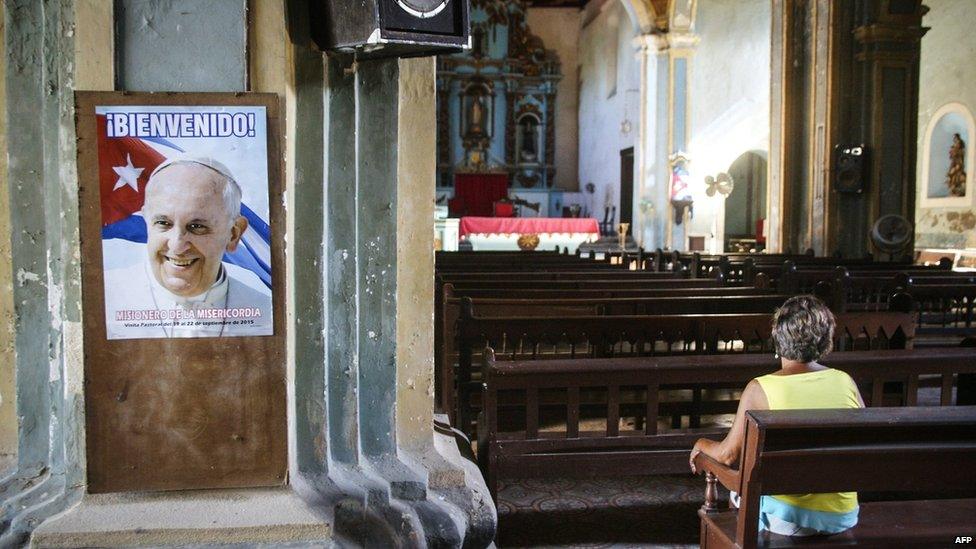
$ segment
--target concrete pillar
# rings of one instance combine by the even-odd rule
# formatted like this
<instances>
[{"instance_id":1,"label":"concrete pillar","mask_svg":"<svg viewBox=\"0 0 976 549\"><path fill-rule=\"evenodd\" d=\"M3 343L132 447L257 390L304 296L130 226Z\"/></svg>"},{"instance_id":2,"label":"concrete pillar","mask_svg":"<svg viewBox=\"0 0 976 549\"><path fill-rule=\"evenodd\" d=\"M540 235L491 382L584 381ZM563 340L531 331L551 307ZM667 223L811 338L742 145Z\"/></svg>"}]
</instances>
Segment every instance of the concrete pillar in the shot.
<instances>
[{"instance_id":1,"label":"concrete pillar","mask_svg":"<svg viewBox=\"0 0 976 549\"><path fill-rule=\"evenodd\" d=\"M324 424L329 434L329 483L315 485L322 497L337 501L336 525L347 537L370 543L368 524L385 523L394 540L409 540L410 544L454 545L487 543L494 535L495 513L478 474L459 461L447 444L447 456L438 449L432 428L433 378L432 359L433 245L429 222L432 217L435 159L433 134L422 130L434 117L434 59L359 61L326 57L325 130L325 212L325 306L329 406ZM348 482L365 490L365 498L350 497L339 488Z\"/></svg>"},{"instance_id":2,"label":"concrete pillar","mask_svg":"<svg viewBox=\"0 0 976 549\"><path fill-rule=\"evenodd\" d=\"M0 346L0 471L5 471L16 464L18 432L16 414L16 401L14 339L13 275L9 261L2 261L0 265L0 341L4 341ZM0 176L0 257L11 257L10 226L10 210L7 178ZM4 40L4 20L0 15L0 113L6 113L6 60ZM6 174L7 155L6 132L0 132L0 174Z\"/></svg>"},{"instance_id":3,"label":"concrete pillar","mask_svg":"<svg viewBox=\"0 0 976 549\"><path fill-rule=\"evenodd\" d=\"M835 0L773 0L771 66L770 229L768 248L772 251L813 249L819 256L839 252L847 257L860 257L873 250L869 235L872 223L884 214L897 214L914 221L916 143L920 41L926 30L920 22L927 9L918 1L903 2ZM866 145L867 155L861 192L838 192L833 183L835 146Z\"/></svg>"},{"instance_id":4,"label":"concrete pillar","mask_svg":"<svg viewBox=\"0 0 976 549\"><path fill-rule=\"evenodd\" d=\"M73 1L35 2L24 0L4 3L6 83L5 128L17 128L7 132L8 163L5 175L10 207L10 253L9 258L14 280L12 291L18 434L16 465L0 479L0 547L16 546L26 542L34 526L80 498L84 481L83 410L81 375L80 287L77 197L77 176L75 172L72 63L73 55Z\"/></svg>"},{"instance_id":5,"label":"concrete pillar","mask_svg":"<svg viewBox=\"0 0 976 549\"><path fill-rule=\"evenodd\" d=\"M915 224L916 176L919 88L919 69L922 38L929 29L922 26L922 18L929 9L919 0L898 3L875 0L864 4L859 12L855 12L854 55L861 93L855 95L854 102L860 113L861 126L855 134L869 147L869 164L867 168L861 230L868 237L861 240L862 245L880 257L888 257L870 244L870 228L878 218L891 214L901 216ZM910 259L914 250L914 233L912 239L901 255ZM832 232L838 242L847 240L835 228Z\"/></svg>"},{"instance_id":6,"label":"concrete pillar","mask_svg":"<svg viewBox=\"0 0 976 549\"><path fill-rule=\"evenodd\" d=\"M669 76L668 45L666 37L660 34L643 34L634 39L634 43L638 51L640 66L639 120L635 164L635 212L632 233L638 243L647 250L665 246L668 223L668 151L667 122L669 118L668 105L668 80Z\"/></svg>"},{"instance_id":7,"label":"concrete pillar","mask_svg":"<svg viewBox=\"0 0 976 549\"><path fill-rule=\"evenodd\" d=\"M827 177L830 164L830 148L837 140L837 99L841 95L835 91L831 101L831 89L839 90L834 69L840 52L837 47L844 33L831 23L845 3L826 0L774 0L772 7L771 102L775 107L771 110L770 199L772 203L768 247L769 251L790 250L796 252L812 248L818 256L826 254L826 231L830 200Z\"/></svg>"},{"instance_id":8,"label":"concrete pillar","mask_svg":"<svg viewBox=\"0 0 976 549\"><path fill-rule=\"evenodd\" d=\"M668 89L670 118L668 122L668 145L669 157L668 174L669 178L677 160L676 156L687 151L690 138L690 85L692 57L699 38L692 31L690 21L679 27L673 24L667 36L669 45L668 52L668 64L669 68ZM690 213L687 209L676 210L671 206L668 209L669 217L667 245L670 249L685 250L687 245L686 235ZM687 183L690 185L701 182L692 182L689 177ZM689 163L694 161L689 158Z\"/></svg>"},{"instance_id":9,"label":"concrete pillar","mask_svg":"<svg viewBox=\"0 0 976 549\"><path fill-rule=\"evenodd\" d=\"M353 61L325 56L309 47L301 2L289 3L290 25L275 0L252 1L256 24L249 34L252 90L279 92L285 106L287 284L289 483L281 488L143 494L85 494L83 363L73 89L75 72L83 69L86 87L109 89L112 80L92 56L76 66L72 61L83 35L73 28L76 9L103 29L111 23L93 2L13 0L4 4L5 82L9 100L3 103L9 160L4 176L10 203L11 270L18 429L17 466L0 480L0 546L23 545L33 533L35 543L75 546L126 546L136 543L194 545L267 543L346 544L374 546L486 546L494 539L496 512L477 467L462 458L453 437L433 431L433 247L431 230L434 169L434 59Z\"/></svg>"}]
</instances>

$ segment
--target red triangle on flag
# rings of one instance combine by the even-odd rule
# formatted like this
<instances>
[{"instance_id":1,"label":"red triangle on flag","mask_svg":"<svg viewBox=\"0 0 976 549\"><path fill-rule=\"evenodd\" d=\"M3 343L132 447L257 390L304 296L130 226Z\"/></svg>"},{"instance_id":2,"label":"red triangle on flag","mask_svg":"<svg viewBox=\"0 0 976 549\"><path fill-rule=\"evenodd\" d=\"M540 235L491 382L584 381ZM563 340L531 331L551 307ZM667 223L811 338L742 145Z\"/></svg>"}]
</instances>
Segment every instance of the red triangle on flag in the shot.
<instances>
[{"instance_id":1,"label":"red triangle on flag","mask_svg":"<svg viewBox=\"0 0 976 549\"><path fill-rule=\"evenodd\" d=\"M112 138L107 137L107 123L104 115L97 115L100 196L103 227L124 219L141 210L144 199L144 191L150 175L157 165L164 161L165 157L140 139L130 137ZM127 184L119 184L121 178L126 181L115 168L127 168L131 163L132 168L124 172L129 178L140 169L136 178L138 191Z\"/></svg>"}]
</instances>

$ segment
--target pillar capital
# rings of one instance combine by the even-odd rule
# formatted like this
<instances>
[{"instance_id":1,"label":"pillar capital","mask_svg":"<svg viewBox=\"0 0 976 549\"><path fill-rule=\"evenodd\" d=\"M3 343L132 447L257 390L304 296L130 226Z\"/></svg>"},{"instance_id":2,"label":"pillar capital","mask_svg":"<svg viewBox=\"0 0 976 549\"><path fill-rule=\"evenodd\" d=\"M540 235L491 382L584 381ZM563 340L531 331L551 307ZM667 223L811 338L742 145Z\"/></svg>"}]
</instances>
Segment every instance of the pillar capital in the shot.
<instances>
[{"instance_id":1,"label":"pillar capital","mask_svg":"<svg viewBox=\"0 0 976 549\"><path fill-rule=\"evenodd\" d=\"M700 41L700 36L692 31L671 31L667 36L670 49L675 50L692 50L697 46Z\"/></svg>"},{"instance_id":2,"label":"pillar capital","mask_svg":"<svg viewBox=\"0 0 976 549\"><path fill-rule=\"evenodd\" d=\"M681 50L687 51L692 50L697 46L700 41L700 36L693 32L679 32L674 31L666 33L650 33L638 35L632 39L632 45L638 52L648 54L653 53L662 54L670 51Z\"/></svg>"},{"instance_id":3,"label":"pillar capital","mask_svg":"<svg viewBox=\"0 0 976 549\"><path fill-rule=\"evenodd\" d=\"M634 37L631 42L633 47L639 52L643 54L660 53L668 50L670 46L667 38L667 34L655 33L647 33L645 34L640 34Z\"/></svg>"}]
</instances>

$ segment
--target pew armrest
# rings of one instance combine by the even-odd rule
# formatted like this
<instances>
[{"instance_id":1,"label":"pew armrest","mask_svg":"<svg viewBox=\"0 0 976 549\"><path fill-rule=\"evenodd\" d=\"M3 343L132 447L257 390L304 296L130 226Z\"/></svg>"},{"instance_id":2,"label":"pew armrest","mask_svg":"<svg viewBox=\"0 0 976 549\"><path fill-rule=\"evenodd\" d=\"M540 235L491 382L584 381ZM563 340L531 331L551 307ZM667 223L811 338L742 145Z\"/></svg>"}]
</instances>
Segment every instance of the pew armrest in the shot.
<instances>
[{"instance_id":1,"label":"pew armrest","mask_svg":"<svg viewBox=\"0 0 976 549\"><path fill-rule=\"evenodd\" d=\"M719 462L713 458L703 453L699 453L695 458L695 468L700 472L712 473L723 486L730 490L739 491L740 471L732 468Z\"/></svg>"}]
</instances>

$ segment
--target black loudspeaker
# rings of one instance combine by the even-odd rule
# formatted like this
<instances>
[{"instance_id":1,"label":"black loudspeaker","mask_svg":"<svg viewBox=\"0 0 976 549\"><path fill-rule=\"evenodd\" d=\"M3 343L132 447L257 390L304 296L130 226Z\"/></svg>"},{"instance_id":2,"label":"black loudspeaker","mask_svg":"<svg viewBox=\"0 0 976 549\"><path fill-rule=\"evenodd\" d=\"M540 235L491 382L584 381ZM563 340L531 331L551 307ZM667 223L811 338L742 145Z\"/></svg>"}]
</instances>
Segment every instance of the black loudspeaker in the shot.
<instances>
[{"instance_id":1,"label":"black loudspeaker","mask_svg":"<svg viewBox=\"0 0 976 549\"><path fill-rule=\"evenodd\" d=\"M310 18L312 38L321 49L354 54L359 58L405 57L457 52L470 47L469 0L310 0Z\"/></svg>"},{"instance_id":2,"label":"black loudspeaker","mask_svg":"<svg viewBox=\"0 0 976 549\"><path fill-rule=\"evenodd\" d=\"M835 146L833 189L839 192L859 194L865 192L866 182L867 150L864 144L854 145L840 145Z\"/></svg>"}]
</instances>

